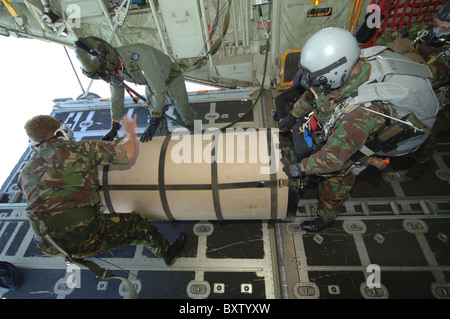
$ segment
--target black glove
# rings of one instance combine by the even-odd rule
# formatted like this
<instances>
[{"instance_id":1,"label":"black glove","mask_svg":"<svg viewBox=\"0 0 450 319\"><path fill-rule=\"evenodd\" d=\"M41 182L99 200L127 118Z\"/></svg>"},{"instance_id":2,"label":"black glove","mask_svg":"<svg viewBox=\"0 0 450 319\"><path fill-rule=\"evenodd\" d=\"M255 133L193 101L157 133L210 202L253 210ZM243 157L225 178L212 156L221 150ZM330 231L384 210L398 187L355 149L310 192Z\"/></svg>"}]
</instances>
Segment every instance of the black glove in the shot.
<instances>
[{"instance_id":1,"label":"black glove","mask_svg":"<svg viewBox=\"0 0 450 319\"><path fill-rule=\"evenodd\" d=\"M113 141L113 140L116 136L121 127L122 126L118 123L113 121L109 132L102 137L101 140L108 141Z\"/></svg>"},{"instance_id":2,"label":"black glove","mask_svg":"<svg viewBox=\"0 0 450 319\"><path fill-rule=\"evenodd\" d=\"M162 118L163 117L152 117L147 127L142 135L141 134L140 141L143 142L147 142L152 139L160 122Z\"/></svg>"},{"instance_id":3,"label":"black glove","mask_svg":"<svg viewBox=\"0 0 450 319\"><path fill-rule=\"evenodd\" d=\"M277 111L273 111L272 116L272 117L275 122L278 122L280 119L279 120Z\"/></svg>"},{"instance_id":4,"label":"black glove","mask_svg":"<svg viewBox=\"0 0 450 319\"><path fill-rule=\"evenodd\" d=\"M299 163L297 161L293 161L283 167L283 171L287 174L288 178L291 179L297 178L301 176L303 172L300 167Z\"/></svg>"},{"instance_id":5,"label":"black glove","mask_svg":"<svg viewBox=\"0 0 450 319\"><path fill-rule=\"evenodd\" d=\"M298 119L299 118L294 117L291 113L289 115L281 119L278 123L278 127L280 128L281 132L284 132L290 130L295 124Z\"/></svg>"}]
</instances>

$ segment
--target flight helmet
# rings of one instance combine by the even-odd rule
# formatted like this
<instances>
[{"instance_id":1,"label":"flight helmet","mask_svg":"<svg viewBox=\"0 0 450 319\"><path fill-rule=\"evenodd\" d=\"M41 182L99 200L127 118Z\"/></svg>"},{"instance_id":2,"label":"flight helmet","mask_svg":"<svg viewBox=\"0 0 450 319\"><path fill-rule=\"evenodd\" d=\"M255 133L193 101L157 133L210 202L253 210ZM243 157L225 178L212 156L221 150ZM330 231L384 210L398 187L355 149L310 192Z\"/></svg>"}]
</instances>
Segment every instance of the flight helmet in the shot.
<instances>
[{"instance_id":1,"label":"flight helmet","mask_svg":"<svg viewBox=\"0 0 450 319\"><path fill-rule=\"evenodd\" d=\"M338 88L344 84L360 56L360 50L357 41L353 35L344 29L333 27L320 30L310 37L305 44L302 50L300 60L300 66L303 71L302 84L305 89L309 89L312 87L325 89L327 91Z\"/></svg>"},{"instance_id":2,"label":"flight helmet","mask_svg":"<svg viewBox=\"0 0 450 319\"><path fill-rule=\"evenodd\" d=\"M76 58L80 61L83 74L92 79L102 79L110 83L110 75L119 71L122 63L118 51L107 42L97 37L88 37L86 38L80 38L75 43L76 47Z\"/></svg>"}]
</instances>

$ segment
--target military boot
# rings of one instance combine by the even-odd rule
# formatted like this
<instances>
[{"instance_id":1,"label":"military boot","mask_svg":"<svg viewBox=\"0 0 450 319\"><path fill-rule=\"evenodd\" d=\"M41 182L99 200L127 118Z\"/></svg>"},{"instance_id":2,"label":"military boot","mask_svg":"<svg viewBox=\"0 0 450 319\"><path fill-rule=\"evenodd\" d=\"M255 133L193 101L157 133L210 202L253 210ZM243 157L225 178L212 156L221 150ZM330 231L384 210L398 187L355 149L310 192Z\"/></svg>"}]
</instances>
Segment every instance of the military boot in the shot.
<instances>
[{"instance_id":1,"label":"military boot","mask_svg":"<svg viewBox=\"0 0 450 319\"><path fill-rule=\"evenodd\" d=\"M113 140L116 136L121 127L120 123L115 122L113 121L109 132L102 137L101 140L108 141L113 141Z\"/></svg>"},{"instance_id":2,"label":"military boot","mask_svg":"<svg viewBox=\"0 0 450 319\"><path fill-rule=\"evenodd\" d=\"M320 217L311 221L307 221L303 222L300 226L302 230L309 232L318 232L333 225L333 220L329 221L325 221L321 218Z\"/></svg>"},{"instance_id":3,"label":"military boot","mask_svg":"<svg viewBox=\"0 0 450 319\"><path fill-rule=\"evenodd\" d=\"M170 245L166 253L163 257L166 265L171 266L175 261L183 248L186 241L186 236L184 233L180 233L173 243Z\"/></svg>"}]
</instances>

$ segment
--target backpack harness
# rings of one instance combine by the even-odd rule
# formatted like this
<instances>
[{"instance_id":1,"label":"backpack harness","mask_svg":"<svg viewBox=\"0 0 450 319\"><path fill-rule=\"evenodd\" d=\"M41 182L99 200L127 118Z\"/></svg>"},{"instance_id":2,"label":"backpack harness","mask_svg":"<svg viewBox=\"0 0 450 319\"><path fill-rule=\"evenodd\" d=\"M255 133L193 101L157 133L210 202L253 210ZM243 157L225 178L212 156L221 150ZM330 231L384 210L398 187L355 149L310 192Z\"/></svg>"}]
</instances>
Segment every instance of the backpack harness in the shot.
<instances>
[{"instance_id":1,"label":"backpack harness","mask_svg":"<svg viewBox=\"0 0 450 319\"><path fill-rule=\"evenodd\" d=\"M377 166L381 171L386 165L370 156L376 155L380 157L399 156L405 155L417 149L426 139L434 122L438 109L438 103L431 85L431 72L427 66L410 60L397 53L387 52L387 46L376 46L362 50L361 57L366 57L371 65L371 71L370 78L365 82L348 98L336 105L330 118L323 126L315 122L314 111L308 114L301 129L305 133L305 139L308 145L312 146L314 142L316 148L326 141L336 123L348 113L357 108L363 106L366 110L388 118L387 126L371 136L363 147L351 157L350 161L344 166L345 174L349 173L357 161ZM368 108L371 104L375 104L383 110L387 110L388 114L377 112ZM312 93L317 96L313 88Z\"/></svg>"}]
</instances>

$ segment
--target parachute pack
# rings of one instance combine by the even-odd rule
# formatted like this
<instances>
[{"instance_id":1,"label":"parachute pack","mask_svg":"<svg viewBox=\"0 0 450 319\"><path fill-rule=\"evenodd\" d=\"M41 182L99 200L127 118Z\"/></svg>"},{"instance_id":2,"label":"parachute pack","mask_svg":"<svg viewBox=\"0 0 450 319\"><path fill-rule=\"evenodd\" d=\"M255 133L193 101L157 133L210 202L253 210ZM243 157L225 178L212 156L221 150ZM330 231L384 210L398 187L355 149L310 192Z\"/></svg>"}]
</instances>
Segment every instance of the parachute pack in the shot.
<instances>
[{"instance_id":1,"label":"parachute pack","mask_svg":"<svg viewBox=\"0 0 450 319\"><path fill-rule=\"evenodd\" d=\"M372 67L370 78L358 88L356 96L352 96L345 102L347 106L342 114L349 112L362 104L369 105L373 102L387 104L390 114L387 127L365 145L361 152L368 156L375 154L381 156L402 156L414 151L427 139L439 108L439 105L432 88L431 78L432 74L428 66L412 61L398 53L388 51L386 46L376 46L361 50L361 57L367 57Z\"/></svg>"}]
</instances>

